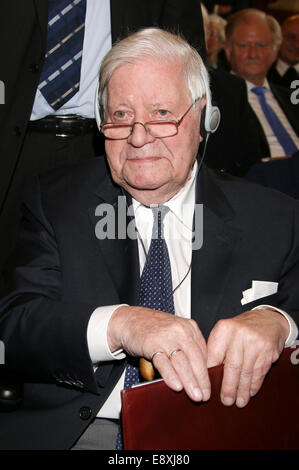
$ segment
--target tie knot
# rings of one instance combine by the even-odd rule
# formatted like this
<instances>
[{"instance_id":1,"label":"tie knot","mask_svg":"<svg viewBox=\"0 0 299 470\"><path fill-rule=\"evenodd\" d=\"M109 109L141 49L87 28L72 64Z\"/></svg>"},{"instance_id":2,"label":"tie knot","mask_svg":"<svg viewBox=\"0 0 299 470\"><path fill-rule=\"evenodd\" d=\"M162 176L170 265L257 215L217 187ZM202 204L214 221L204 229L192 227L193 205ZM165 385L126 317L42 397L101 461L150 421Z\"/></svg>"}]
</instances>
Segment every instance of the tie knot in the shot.
<instances>
[{"instance_id":1,"label":"tie knot","mask_svg":"<svg viewBox=\"0 0 299 470\"><path fill-rule=\"evenodd\" d=\"M265 92L265 87L263 86L256 86L251 89L252 92L258 96L264 96Z\"/></svg>"},{"instance_id":2,"label":"tie knot","mask_svg":"<svg viewBox=\"0 0 299 470\"><path fill-rule=\"evenodd\" d=\"M169 207L162 205L159 206L151 207L151 209L153 213L154 222L153 223L153 227L152 238L161 238L161 237L163 230L163 221L166 214L169 210Z\"/></svg>"}]
</instances>

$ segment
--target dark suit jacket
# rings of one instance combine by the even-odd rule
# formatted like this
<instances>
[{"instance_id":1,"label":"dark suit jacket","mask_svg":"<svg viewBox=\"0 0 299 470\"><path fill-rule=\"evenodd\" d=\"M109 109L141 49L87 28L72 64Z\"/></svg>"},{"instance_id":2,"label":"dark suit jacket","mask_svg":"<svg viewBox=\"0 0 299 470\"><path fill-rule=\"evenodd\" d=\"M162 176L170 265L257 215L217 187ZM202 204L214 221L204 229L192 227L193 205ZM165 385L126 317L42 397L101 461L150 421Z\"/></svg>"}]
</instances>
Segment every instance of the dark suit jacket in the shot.
<instances>
[{"instance_id":1,"label":"dark suit jacket","mask_svg":"<svg viewBox=\"0 0 299 470\"><path fill-rule=\"evenodd\" d=\"M278 85L269 82L270 87L272 92L274 96L287 118L295 133L299 136L299 109L298 105L292 103L290 99L290 94L288 90ZM269 146L264 132L259 120L255 114L258 130L257 139L256 139L260 147L262 156L263 158L271 156Z\"/></svg>"},{"instance_id":2,"label":"dark suit jacket","mask_svg":"<svg viewBox=\"0 0 299 470\"><path fill-rule=\"evenodd\" d=\"M274 63L269 70L267 76L267 78L271 83L287 88L290 94L292 90L290 87L291 82L285 78L286 77L280 75L276 68L276 63ZM295 79L299 79L299 75L298 73Z\"/></svg>"},{"instance_id":3,"label":"dark suit jacket","mask_svg":"<svg viewBox=\"0 0 299 470\"><path fill-rule=\"evenodd\" d=\"M9 190L17 169L26 130L31 113L45 54L48 13L47 0L1 0L0 29L0 56L1 72L0 79L5 83L5 104L0 105L0 215L9 194ZM148 26L161 26L173 31L180 31L192 45L193 45L205 56L205 47L203 37L202 19L200 3L195 0L184 1L180 0L126 0L111 0L111 25L113 42L129 32Z\"/></svg>"},{"instance_id":4,"label":"dark suit jacket","mask_svg":"<svg viewBox=\"0 0 299 470\"><path fill-rule=\"evenodd\" d=\"M213 104L217 105L220 109L221 115L220 125L215 133L210 135L206 148L205 163L211 168L225 171L237 176L243 176L250 166L261 160L262 156L260 146L256 138L258 131L258 127L255 114L248 102L247 95L247 88L245 82L238 77L221 70L209 69L210 83ZM202 143L200 149L202 151L205 143Z\"/></svg>"},{"instance_id":5,"label":"dark suit jacket","mask_svg":"<svg viewBox=\"0 0 299 470\"><path fill-rule=\"evenodd\" d=\"M247 171L246 178L249 180L267 187L270 187L278 190L294 198L299 199L299 150L290 158L280 159L276 159L266 162L261 162L254 165Z\"/></svg>"},{"instance_id":6,"label":"dark suit jacket","mask_svg":"<svg viewBox=\"0 0 299 470\"><path fill-rule=\"evenodd\" d=\"M139 289L139 267L137 241L128 239L96 239L95 228L100 218L94 214L99 203L112 204L118 217L120 191L108 175L102 178L104 161L99 158L68 171L57 170L37 180L27 194L19 243L14 258L15 271L7 277L7 292L0 304L0 335L6 346L6 362L18 373L23 375L25 382L25 397L21 408L9 413L0 413L0 449L69 449L95 416L123 371L125 360L101 364L94 374L88 351L86 335L89 318L96 307L121 303L138 305ZM297 201L281 194L222 173L214 173L203 165L197 184L196 201L203 204L203 247L193 252L191 278L191 312L206 339L218 319L231 317L262 303L278 306L292 313L294 320L299 321L299 210ZM242 291L251 287L252 280L280 282L278 293L241 306Z\"/></svg>"}]
</instances>

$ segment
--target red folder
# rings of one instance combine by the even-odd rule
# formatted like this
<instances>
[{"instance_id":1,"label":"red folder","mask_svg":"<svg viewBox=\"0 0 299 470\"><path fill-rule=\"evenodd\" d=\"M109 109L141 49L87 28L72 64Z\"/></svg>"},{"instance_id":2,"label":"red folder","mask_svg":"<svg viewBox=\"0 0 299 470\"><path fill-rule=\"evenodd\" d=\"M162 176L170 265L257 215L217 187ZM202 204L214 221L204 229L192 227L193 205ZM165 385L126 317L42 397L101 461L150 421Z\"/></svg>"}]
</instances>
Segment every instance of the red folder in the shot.
<instances>
[{"instance_id":1,"label":"red folder","mask_svg":"<svg viewBox=\"0 0 299 470\"><path fill-rule=\"evenodd\" d=\"M125 450L198 450L241 449L274 450L299 449L299 348L286 348L280 358L271 368L265 379L262 387L258 394L250 400L249 404L245 408L225 407L220 400L220 390L223 373L223 366L212 367L209 371L212 389L211 397L208 402L196 403L191 401L184 391L178 393L169 389L163 381L157 381L122 391L122 413L124 444Z\"/></svg>"}]
</instances>

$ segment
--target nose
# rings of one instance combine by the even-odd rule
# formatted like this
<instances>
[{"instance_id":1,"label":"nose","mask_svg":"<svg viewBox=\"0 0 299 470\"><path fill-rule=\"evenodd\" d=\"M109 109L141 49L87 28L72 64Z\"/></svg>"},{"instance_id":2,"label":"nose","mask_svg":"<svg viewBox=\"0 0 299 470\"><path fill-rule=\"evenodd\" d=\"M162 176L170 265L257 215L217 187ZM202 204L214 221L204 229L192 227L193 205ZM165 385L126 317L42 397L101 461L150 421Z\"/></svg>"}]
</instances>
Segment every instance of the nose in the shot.
<instances>
[{"instance_id":1,"label":"nose","mask_svg":"<svg viewBox=\"0 0 299 470\"><path fill-rule=\"evenodd\" d=\"M255 44L251 44L249 47L248 54L250 58L255 58L257 54L257 48Z\"/></svg>"},{"instance_id":2,"label":"nose","mask_svg":"<svg viewBox=\"0 0 299 470\"><path fill-rule=\"evenodd\" d=\"M154 141L155 139L146 129L143 123L138 121L133 124L132 132L128 139L128 143L129 143L135 147L141 147L145 145Z\"/></svg>"}]
</instances>

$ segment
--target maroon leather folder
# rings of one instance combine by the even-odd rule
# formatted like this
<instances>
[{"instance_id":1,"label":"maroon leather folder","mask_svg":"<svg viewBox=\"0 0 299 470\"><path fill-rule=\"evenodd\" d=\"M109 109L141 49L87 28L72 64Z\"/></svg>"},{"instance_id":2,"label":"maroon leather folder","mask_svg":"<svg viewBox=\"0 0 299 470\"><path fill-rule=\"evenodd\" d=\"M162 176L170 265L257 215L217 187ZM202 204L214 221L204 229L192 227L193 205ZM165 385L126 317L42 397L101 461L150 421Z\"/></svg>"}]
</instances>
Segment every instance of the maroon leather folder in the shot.
<instances>
[{"instance_id":1,"label":"maroon leather folder","mask_svg":"<svg viewBox=\"0 0 299 470\"><path fill-rule=\"evenodd\" d=\"M286 348L280 358L271 368L265 379L262 387L258 394L252 398L247 406L241 409L235 406L225 407L220 400L220 390L223 373L223 366L219 366L209 369L212 388L211 399L207 402L198 404L191 401L183 391L178 393L169 389L162 380L122 391L122 411L124 446L125 450L197 450L202 449L206 450L235 449L282 450L299 449L299 348Z\"/></svg>"}]
</instances>

